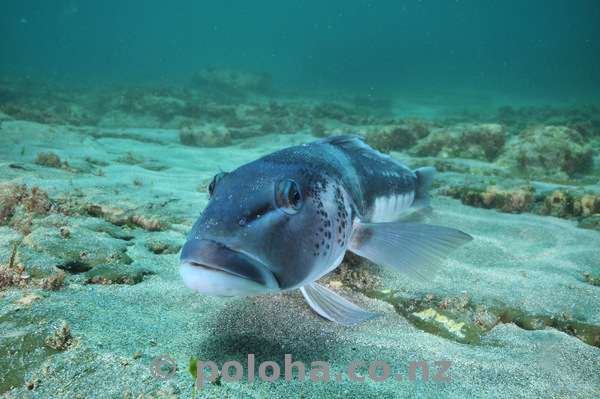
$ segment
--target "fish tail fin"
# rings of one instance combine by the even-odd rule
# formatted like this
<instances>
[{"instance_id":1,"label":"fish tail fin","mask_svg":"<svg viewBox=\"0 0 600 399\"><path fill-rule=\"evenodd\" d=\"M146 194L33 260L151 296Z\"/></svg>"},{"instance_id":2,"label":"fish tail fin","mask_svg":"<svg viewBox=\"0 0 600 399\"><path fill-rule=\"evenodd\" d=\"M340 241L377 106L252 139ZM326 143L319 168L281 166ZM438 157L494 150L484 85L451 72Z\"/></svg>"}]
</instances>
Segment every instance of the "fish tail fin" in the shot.
<instances>
[{"instance_id":1,"label":"fish tail fin","mask_svg":"<svg viewBox=\"0 0 600 399\"><path fill-rule=\"evenodd\" d=\"M423 281L431 280L437 269L447 255L461 245L471 240L471 236L458 230L447 227L414 223L360 223L354 232L349 249L353 252L374 262Z\"/></svg>"},{"instance_id":2,"label":"fish tail fin","mask_svg":"<svg viewBox=\"0 0 600 399\"><path fill-rule=\"evenodd\" d=\"M413 171L417 178L415 199L413 203L412 207L417 208L422 208L428 206L430 201L429 193L428 191L433 179L434 174L436 170L434 167L423 167L417 169Z\"/></svg>"}]
</instances>

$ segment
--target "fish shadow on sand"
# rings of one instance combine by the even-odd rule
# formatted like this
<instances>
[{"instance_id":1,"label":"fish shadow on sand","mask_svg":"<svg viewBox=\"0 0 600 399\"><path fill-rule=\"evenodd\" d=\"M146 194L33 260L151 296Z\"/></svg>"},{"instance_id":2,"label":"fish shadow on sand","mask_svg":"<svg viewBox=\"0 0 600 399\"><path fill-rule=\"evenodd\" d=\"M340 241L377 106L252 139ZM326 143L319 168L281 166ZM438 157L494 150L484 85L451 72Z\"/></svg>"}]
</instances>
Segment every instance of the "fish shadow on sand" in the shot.
<instances>
[{"instance_id":1,"label":"fish shadow on sand","mask_svg":"<svg viewBox=\"0 0 600 399\"><path fill-rule=\"evenodd\" d=\"M257 368L264 361L276 361L283 370L286 353L292 355L292 361L302 361L308 369L313 361L326 361L337 356L341 348L335 343L343 340L344 327L332 323L311 312L309 307L305 304L299 290L290 293L269 294L251 297L226 299L222 308L214 312L208 322L213 333L208 339L198 343L197 352L202 359L210 360L221 365L228 361L237 361L246 368L249 354L254 354Z\"/></svg>"},{"instance_id":2,"label":"fish shadow on sand","mask_svg":"<svg viewBox=\"0 0 600 399\"><path fill-rule=\"evenodd\" d=\"M292 361L300 361L309 366L312 361L327 361L331 358L335 359L338 354L349 349L343 345L347 328L357 329L362 326L344 327L330 322L311 312L310 307L305 303L299 290L295 290L282 293L266 294L247 297L223 298L220 308L212 311L212 315L207 319L212 335L197 344L196 353L203 359L210 360L221 365L228 361L239 361L246 369L248 354L254 354L256 366L265 361L275 361L283 368L286 353L292 355ZM399 220L410 223L423 223L433 210L429 207L404 214Z\"/></svg>"}]
</instances>

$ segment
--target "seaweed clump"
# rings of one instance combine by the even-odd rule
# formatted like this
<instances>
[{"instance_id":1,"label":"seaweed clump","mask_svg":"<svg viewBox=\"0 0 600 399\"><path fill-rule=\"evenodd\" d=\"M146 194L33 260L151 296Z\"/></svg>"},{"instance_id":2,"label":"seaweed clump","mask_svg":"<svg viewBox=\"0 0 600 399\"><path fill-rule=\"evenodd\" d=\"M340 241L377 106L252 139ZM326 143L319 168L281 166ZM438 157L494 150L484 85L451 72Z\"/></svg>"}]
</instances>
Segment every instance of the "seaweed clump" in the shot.
<instances>
[{"instance_id":1,"label":"seaweed clump","mask_svg":"<svg viewBox=\"0 0 600 399\"><path fill-rule=\"evenodd\" d=\"M22 275L24 269L24 265L20 262L15 268L15 260L16 258L18 245L14 243L12 254L11 254L8 267L0 267L0 289L3 289L15 286L23 288L27 287L30 281L30 277Z\"/></svg>"},{"instance_id":2,"label":"seaweed clump","mask_svg":"<svg viewBox=\"0 0 600 399\"><path fill-rule=\"evenodd\" d=\"M15 208L21 204L29 195L25 184L5 184L0 187L0 225L5 225L14 214Z\"/></svg>"},{"instance_id":3,"label":"seaweed clump","mask_svg":"<svg viewBox=\"0 0 600 399\"><path fill-rule=\"evenodd\" d=\"M10 267L0 267L0 290L7 289L11 287L15 287L24 288L28 287L31 280L29 276L23 275L22 272L23 268L19 266L16 270Z\"/></svg>"},{"instance_id":4,"label":"seaweed clump","mask_svg":"<svg viewBox=\"0 0 600 399\"><path fill-rule=\"evenodd\" d=\"M0 267L0 290L12 287L25 288L29 288L39 286L42 290L55 291L62 289L64 286L63 280L68 276L62 271L41 280L33 280L30 275L24 274L25 266L22 262L15 264L18 245L15 244L10 258L8 266L4 266Z\"/></svg>"},{"instance_id":5,"label":"seaweed clump","mask_svg":"<svg viewBox=\"0 0 600 399\"><path fill-rule=\"evenodd\" d=\"M48 193L37 186L33 186L30 191L30 193L24 203L26 209L31 212L38 214L47 214L51 210L52 206L51 202L50 202Z\"/></svg>"},{"instance_id":6,"label":"seaweed clump","mask_svg":"<svg viewBox=\"0 0 600 399\"><path fill-rule=\"evenodd\" d=\"M67 160L62 161L58 155L52 152L47 153L39 152L36 159L34 162L39 165L60 169L69 167Z\"/></svg>"},{"instance_id":7,"label":"seaweed clump","mask_svg":"<svg viewBox=\"0 0 600 399\"><path fill-rule=\"evenodd\" d=\"M589 217L600 213L600 195L589 192L585 193L575 192L560 189L548 195L541 207L539 212L543 215L549 215L563 218L580 217Z\"/></svg>"},{"instance_id":8,"label":"seaweed clump","mask_svg":"<svg viewBox=\"0 0 600 399\"><path fill-rule=\"evenodd\" d=\"M64 286L63 280L67 277L66 273L61 270L60 272L45 279L40 282L40 288L50 291L56 291L61 290Z\"/></svg>"},{"instance_id":9,"label":"seaweed clump","mask_svg":"<svg viewBox=\"0 0 600 399\"><path fill-rule=\"evenodd\" d=\"M70 328L66 321L63 321L60 328L56 331L52 337L48 337L45 342L47 346L51 348L59 351L63 351L67 349L76 342L72 337Z\"/></svg>"},{"instance_id":10,"label":"seaweed clump","mask_svg":"<svg viewBox=\"0 0 600 399\"><path fill-rule=\"evenodd\" d=\"M8 224L19 206L23 206L27 212L37 214L46 214L50 212L52 208L52 203L47 192L37 186L33 186L29 191L25 184L5 184L0 187L0 225L4 225Z\"/></svg>"}]
</instances>

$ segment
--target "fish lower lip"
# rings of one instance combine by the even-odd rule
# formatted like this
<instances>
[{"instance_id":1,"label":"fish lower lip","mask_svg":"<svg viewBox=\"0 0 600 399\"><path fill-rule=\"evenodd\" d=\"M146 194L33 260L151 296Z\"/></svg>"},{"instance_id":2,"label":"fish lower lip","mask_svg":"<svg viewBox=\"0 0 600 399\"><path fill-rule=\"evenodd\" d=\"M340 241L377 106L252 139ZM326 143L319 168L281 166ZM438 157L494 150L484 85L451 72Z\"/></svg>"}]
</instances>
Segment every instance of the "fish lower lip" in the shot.
<instances>
[{"instance_id":1,"label":"fish lower lip","mask_svg":"<svg viewBox=\"0 0 600 399\"><path fill-rule=\"evenodd\" d=\"M277 288L279 285L273 274L264 264L230 248L225 245L213 240L205 239L191 239L186 242L182 250L180 258L181 263L194 267L198 267L207 270L229 274L249 280L269 288Z\"/></svg>"}]
</instances>

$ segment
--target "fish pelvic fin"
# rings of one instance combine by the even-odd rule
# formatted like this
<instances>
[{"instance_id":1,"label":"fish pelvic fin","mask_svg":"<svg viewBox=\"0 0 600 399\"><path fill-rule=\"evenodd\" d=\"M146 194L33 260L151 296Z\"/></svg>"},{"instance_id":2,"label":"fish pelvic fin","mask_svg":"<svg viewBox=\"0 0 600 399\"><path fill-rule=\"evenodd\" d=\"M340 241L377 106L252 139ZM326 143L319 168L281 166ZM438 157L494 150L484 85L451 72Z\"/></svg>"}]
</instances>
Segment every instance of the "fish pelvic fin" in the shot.
<instances>
[{"instance_id":1,"label":"fish pelvic fin","mask_svg":"<svg viewBox=\"0 0 600 399\"><path fill-rule=\"evenodd\" d=\"M415 199L412 206L415 208L422 208L428 206L430 202L429 192L428 191L433 179L434 174L436 170L434 167L423 167L417 169L413 171L417 177Z\"/></svg>"},{"instance_id":2,"label":"fish pelvic fin","mask_svg":"<svg viewBox=\"0 0 600 399\"><path fill-rule=\"evenodd\" d=\"M418 280L427 281L433 278L437 269L444 259L454 250L461 245L473 239L471 236L458 230L446 227L414 223L364 223L360 222L355 230L348 249L353 252L374 262L410 276Z\"/></svg>"},{"instance_id":3,"label":"fish pelvic fin","mask_svg":"<svg viewBox=\"0 0 600 399\"><path fill-rule=\"evenodd\" d=\"M333 322L344 325L351 325L361 323L384 315L382 314L369 312L360 308L328 289L314 282L300 288L301 291L311 308L321 316Z\"/></svg>"}]
</instances>

